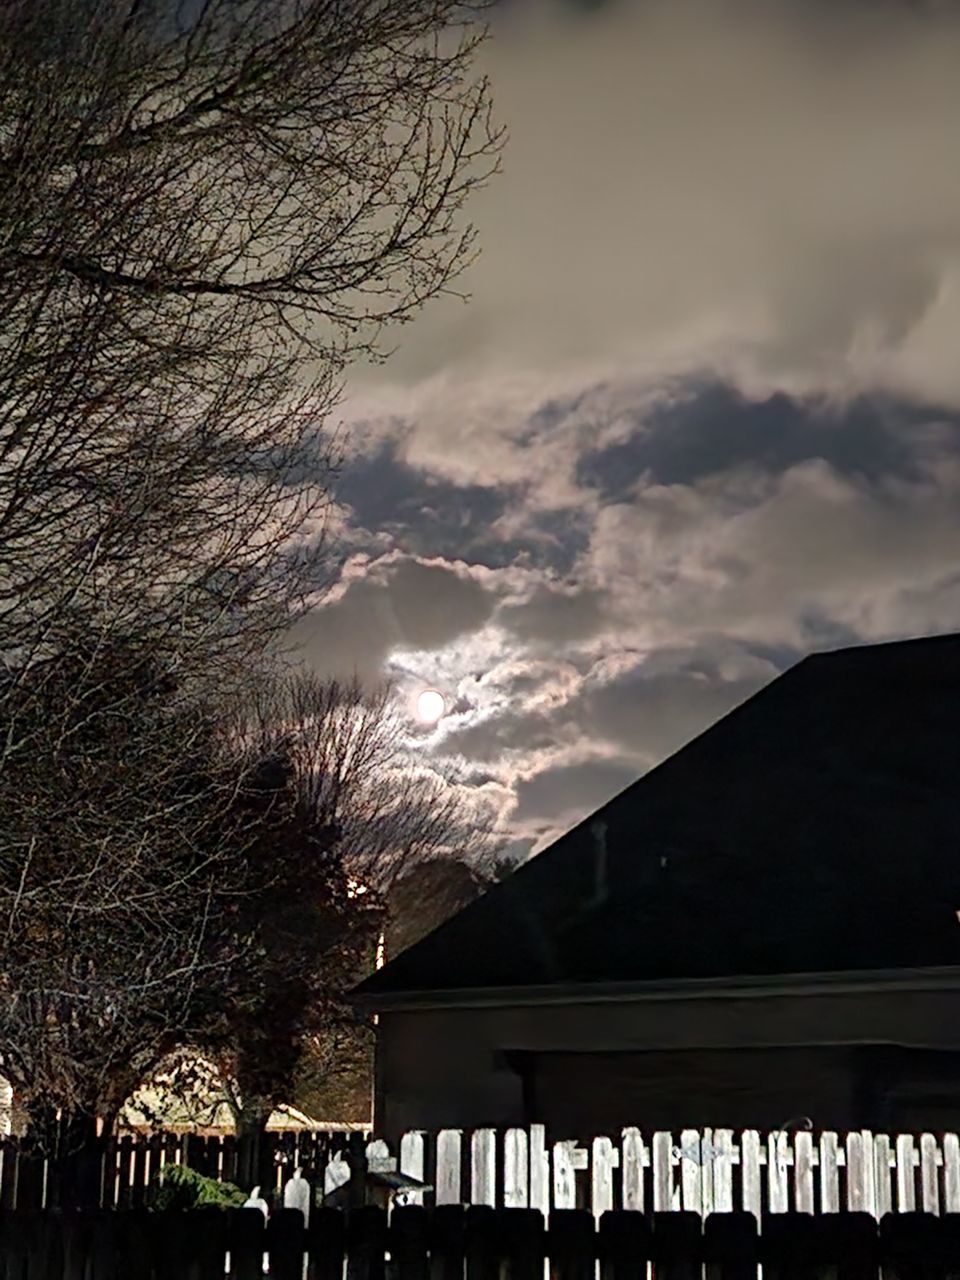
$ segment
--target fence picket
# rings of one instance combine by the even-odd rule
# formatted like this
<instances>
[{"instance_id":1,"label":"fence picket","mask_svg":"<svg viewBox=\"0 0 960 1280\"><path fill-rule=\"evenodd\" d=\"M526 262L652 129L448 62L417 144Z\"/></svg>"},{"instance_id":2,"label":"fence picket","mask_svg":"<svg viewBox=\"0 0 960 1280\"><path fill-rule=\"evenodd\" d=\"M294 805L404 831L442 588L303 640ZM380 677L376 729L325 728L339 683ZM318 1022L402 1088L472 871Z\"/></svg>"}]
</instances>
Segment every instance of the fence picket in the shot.
<instances>
[{"instance_id":1,"label":"fence picket","mask_svg":"<svg viewBox=\"0 0 960 1280\"><path fill-rule=\"evenodd\" d=\"M940 1202L938 1173L939 1153L936 1139L933 1134L923 1133L920 1139L921 1201L921 1208L923 1212L935 1215L940 1214Z\"/></svg>"},{"instance_id":2,"label":"fence picket","mask_svg":"<svg viewBox=\"0 0 960 1280\"><path fill-rule=\"evenodd\" d=\"M728 1213L734 1211L733 1188L733 1164L734 1160L733 1131L728 1129L714 1129L713 1134L713 1181L714 1213Z\"/></svg>"},{"instance_id":3,"label":"fence picket","mask_svg":"<svg viewBox=\"0 0 960 1280\"><path fill-rule=\"evenodd\" d=\"M598 1218L613 1209L652 1214L681 1210L704 1218L743 1209L759 1221L765 1215L859 1213L879 1222L892 1212L960 1216L960 1135L845 1133L797 1133L694 1129L645 1135L638 1127L625 1127L618 1140L602 1136L550 1145L544 1124L525 1128L475 1130L467 1140L461 1130L411 1131L401 1135L395 1157L386 1143L357 1132L349 1140L365 1145L370 1160L432 1186L403 1193L409 1202L447 1207L463 1204L535 1210L547 1218L552 1210L582 1208ZM149 1187L163 1163L186 1163L212 1177L233 1181L237 1175L235 1139L170 1133L150 1137L126 1132L106 1144L98 1173L101 1207L140 1208L149 1203ZM345 1181L349 1166L335 1153L346 1151L346 1132L273 1132L257 1160L258 1171L269 1174L262 1192L270 1197L276 1175L284 1179L298 1166L326 1194ZM56 1208L61 1200L54 1170L9 1139L1 1147L0 1204L5 1210Z\"/></svg>"},{"instance_id":4,"label":"fence picket","mask_svg":"<svg viewBox=\"0 0 960 1280\"><path fill-rule=\"evenodd\" d=\"M546 1216L550 1210L550 1172L549 1157L546 1145L546 1130L543 1124L535 1124L530 1126L530 1207L541 1210Z\"/></svg>"},{"instance_id":5,"label":"fence picket","mask_svg":"<svg viewBox=\"0 0 960 1280\"><path fill-rule=\"evenodd\" d=\"M571 1141L554 1143L553 1152L553 1208L558 1209L576 1209L576 1183L574 1157L575 1143Z\"/></svg>"},{"instance_id":6,"label":"fence picket","mask_svg":"<svg viewBox=\"0 0 960 1280\"><path fill-rule=\"evenodd\" d=\"M402 1173L423 1183L425 1166L424 1134L419 1131L411 1131L402 1136L400 1145L399 1170ZM424 1193L418 1189L405 1192L408 1205L422 1206L424 1201Z\"/></svg>"},{"instance_id":7,"label":"fence picket","mask_svg":"<svg viewBox=\"0 0 960 1280\"><path fill-rule=\"evenodd\" d=\"M889 1135L879 1134L874 1137L874 1172L876 1195L876 1218L881 1219L893 1210L893 1202L891 1186L891 1173L892 1155Z\"/></svg>"},{"instance_id":8,"label":"fence picket","mask_svg":"<svg viewBox=\"0 0 960 1280\"><path fill-rule=\"evenodd\" d=\"M812 1136L809 1131L801 1130L794 1135L794 1208L797 1213L813 1214L815 1210L814 1193L813 1162L814 1157Z\"/></svg>"},{"instance_id":9,"label":"fence picket","mask_svg":"<svg viewBox=\"0 0 960 1280\"><path fill-rule=\"evenodd\" d=\"M819 1156L821 1213L838 1213L840 1209L839 1184L839 1158L837 1133L830 1131L821 1134Z\"/></svg>"},{"instance_id":10,"label":"fence picket","mask_svg":"<svg viewBox=\"0 0 960 1280\"><path fill-rule=\"evenodd\" d=\"M673 1208L674 1190L673 1167L673 1141L672 1134L667 1132L658 1132L653 1135L652 1145L653 1149L653 1212L664 1212Z\"/></svg>"},{"instance_id":11,"label":"fence picket","mask_svg":"<svg viewBox=\"0 0 960 1280\"><path fill-rule=\"evenodd\" d=\"M846 1147L846 1206L849 1211L859 1212L864 1210L864 1155L861 1135L857 1133L847 1134Z\"/></svg>"},{"instance_id":12,"label":"fence picket","mask_svg":"<svg viewBox=\"0 0 960 1280\"><path fill-rule=\"evenodd\" d=\"M496 1132L493 1128L478 1129L473 1133L471 1156L472 1171L471 1188L471 1204L496 1207Z\"/></svg>"},{"instance_id":13,"label":"fence picket","mask_svg":"<svg viewBox=\"0 0 960 1280\"><path fill-rule=\"evenodd\" d=\"M714 1212L714 1162L713 1129L705 1128L702 1135L701 1148L701 1214L705 1218Z\"/></svg>"},{"instance_id":14,"label":"fence picket","mask_svg":"<svg viewBox=\"0 0 960 1280\"><path fill-rule=\"evenodd\" d=\"M943 1138L944 1184L944 1212L948 1214L955 1213L960 1213L960 1139L956 1133L946 1133Z\"/></svg>"},{"instance_id":15,"label":"fence picket","mask_svg":"<svg viewBox=\"0 0 960 1280\"><path fill-rule=\"evenodd\" d=\"M702 1189L701 1185L702 1167L702 1141L700 1131L688 1129L682 1131L680 1137L680 1164L681 1206L683 1210L702 1214Z\"/></svg>"},{"instance_id":16,"label":"fence picket","mask_svg":"<svg viewBox=\"0 0 960 1280\"><path fill-rule=\"evenodd\" d=\"M442 1130L437 1134L436 1151L436 1172L435 1203L439 1205L461 1204L461 1196L462 1130Z\"/></svg>"},{"instance_id":17,"label":"fence picket","mask_svg":"<svg viewBox=\"0 0 960 1280\"><path fill-rule=\"evenodd\" d=\"M744 1211L751 1213L760 1221L762 1204L761 1191L760 1157L761 1145L759 1132L753 1130L746 1130L741 1134L740 1148L742 1205Z\"/></svg>"},{"instance_id":18,"label":"fence picket","mask_svg":"<svg viewBox=\"0 0 960 1280\"><path fill-rule=\"evenodd\" d=\"M539 1211L443 1206L433 1217L419 1207L398 1207L389 1218L382 1208L367 1206L348 1214L320 1208L308 1230L294 1209L279 1210L268 1221L255 1209L172 1211L155 1214L98 1213L92 1216L9 1210L0 1242L0 1271L11 1278L57 1280L149 1280L149 1276L223 1280L227 1256L230 1280L262 1280L267 1273L276 1280L376 1280L500 1280L544 1280L546 1258L554 1280L636 1280L652 1273L660 1280L755 1280L759 1261L768 1280L815 1277L939 1277L956 1274L956 1233L930 1213L890 1216L879 1225L864 1213L817 1221L793 1213L776 1215L760 1233L751 1214L714 1215L704 1223L692 1212L660 1214L649 1221L643 1214L615 1211L603 1215L596 1231L593 1215L583 1210L556 1212L547 1225Z\"/></svg>"},{"instance_id":19,"label":"fence picket","mask_svg":"<svg viewBox=\"0 0 960 1280\"><path fill-rule=\"evenodd\" d=\"M622 1209L642 1212L644 1207L644 1145L640 1130L634 1127L630 1127L623 1130L621 1145L622 1202Z\"/></svg>"},{"instance_id":20,"label":"fence picket","mask_svg":"<svg viewBox=\"0 0 960 1280\"><path fill-rule=\"evenodd\" d=\"M528 1152L528 1136L526 1130L512 1127L506 1131L504 1142L504 1207L509 1208L527 1208L529 1191Z\"/></svg>"},{"instance_id":21,"label":"fence picket","mask_svg":"<svg viewBox=\"0 0 960 1280\"><path fill-rule=\"evenodd\" d=\"M877 1197L874 1137L871 1131L862 1129L861 1133L863 1168L863 1210L877 1220Z\"/></svg>"},{"instance_id":22,"label":"fence picket","mask_svg":"<svg viewBox=\"0 0 960 1280\"><path fill-rule=\"evenodd\" d=\"M769 1135L767 1146L767 1162L768 1206L771 1213L786 1213L789 1209L788 1160L790 1149L788 1132L781 1130Z\"/></svg>"},{"instance_id":23,"label":"fence picket","mask_svg":"<svg viewBox=\"0 0 960 1280\"><path fill-rule=\"evenodd\" d=\"M592 1146L591 1188L592 1198L591 1205L595 1218L614 1208L614 1169L619 1162L613 1143L609 1138L599 1137L594 1139Z\"/></svg>"},{"instance_id":24,"label":"fence picket","mask_svg":"<svg viewBox=\"0 0 960 1280\"><path fill-rule=\"evenodd\" d=\"M899 1212L913 1212L916 1208L916 1195L914 1170L915 1160L915 1147L912 1135L902 1134L897 1137L896 1145L897 1185L897 1208Z\"/></svg>"}]
</instances>

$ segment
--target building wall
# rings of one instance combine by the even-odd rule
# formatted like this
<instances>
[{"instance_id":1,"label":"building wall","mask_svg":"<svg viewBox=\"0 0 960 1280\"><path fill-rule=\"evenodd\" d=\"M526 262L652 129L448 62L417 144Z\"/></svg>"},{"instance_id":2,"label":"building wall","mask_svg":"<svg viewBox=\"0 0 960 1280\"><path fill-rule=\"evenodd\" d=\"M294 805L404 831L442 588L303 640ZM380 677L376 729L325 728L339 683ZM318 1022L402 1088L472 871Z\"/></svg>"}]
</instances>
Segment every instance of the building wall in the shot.
<instances>
[{"instance_id":1,"label":"building wall","mask_svg":"<svg viewBox=\"0 0 960 1280\"><path fill-rule=\"evenodd\" d=\"M390 1137L412 1128L500 1126L544 1121L555 1135L615 1130L626 1122L650 1129L689 1126L774 1127L802 1113L820 1127L849 1127L896 1122L888 1100L894 1093L910 1113L912 1077L921 1075L918 1060L960 1061L960 1021L956 1017L956 992L915 990L630 1000L592 1004L514 1006L386 1012L381 1016L377 1076L377 1127ZM937 1107L950 1109L955 1092L941 1087Z\"/></svg>"}]
</instances>

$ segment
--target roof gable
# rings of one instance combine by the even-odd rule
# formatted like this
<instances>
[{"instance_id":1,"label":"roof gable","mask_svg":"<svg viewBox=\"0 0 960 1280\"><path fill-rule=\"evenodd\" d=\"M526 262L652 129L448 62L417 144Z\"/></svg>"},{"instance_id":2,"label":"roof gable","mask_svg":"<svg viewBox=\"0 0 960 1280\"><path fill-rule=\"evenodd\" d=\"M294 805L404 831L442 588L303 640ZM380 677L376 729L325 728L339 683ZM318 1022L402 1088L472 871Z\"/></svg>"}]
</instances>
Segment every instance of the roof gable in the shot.
<instances>
[{"instance_id":1,"label":"roof gable","mask_svg":"<svg viewBox=\"0 0 960 1280\"><path fill-rule=\"evenodd\" d=\"M800 662L646 775L363 985L364 994L528 985L635 981L948 965L960 962L960 851L957 846L960 829L960 635L818 653Z\"/></svg>"}]
</instances>

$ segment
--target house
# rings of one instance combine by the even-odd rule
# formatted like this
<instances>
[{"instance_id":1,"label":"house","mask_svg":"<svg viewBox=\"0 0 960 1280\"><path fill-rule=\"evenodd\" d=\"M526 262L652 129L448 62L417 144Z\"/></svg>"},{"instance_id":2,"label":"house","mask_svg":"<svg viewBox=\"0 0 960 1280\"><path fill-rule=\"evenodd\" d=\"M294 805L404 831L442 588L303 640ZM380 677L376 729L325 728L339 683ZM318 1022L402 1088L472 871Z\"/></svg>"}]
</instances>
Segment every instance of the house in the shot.
<instances>
[{"instance_id":1,"label":"house","mask_svg":"<svg viewBox=\"0 0 960 1280\"><path fill-rule=\"evenodd\" d=\"M405 1130L545 1123L556 1138L615 1131L628 1122L649 1129L713 1126L766 1128L805 1115L819 1128L957 1129L960 1115L960 635L815 653L796 665L360 986L356 997L379 1021L375 1124L388 1138Z\"/></svg>"}]
</instances>

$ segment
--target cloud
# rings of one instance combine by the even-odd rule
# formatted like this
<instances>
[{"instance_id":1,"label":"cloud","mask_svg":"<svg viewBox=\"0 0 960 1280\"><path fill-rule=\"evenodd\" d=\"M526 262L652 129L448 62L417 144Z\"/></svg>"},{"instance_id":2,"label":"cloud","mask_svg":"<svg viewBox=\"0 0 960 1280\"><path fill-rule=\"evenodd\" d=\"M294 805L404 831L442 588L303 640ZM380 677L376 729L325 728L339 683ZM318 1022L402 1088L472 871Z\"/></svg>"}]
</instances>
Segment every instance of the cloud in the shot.
<instances>
[{"instance_id":1,"label":"cloud","mask_svg":"<svg viewBox=\"0 0 960 1280\"><path fill-rule=\"evenodd\" d=\"M566 818L570 825L636 780L636 771L627 764L614 760L598 759L584 762L563 764L543 770L532 777L520 781L517 786L517 806L512 818L520 824L538 818L546 821L552 826Z\"/></svg>"},{"instance_id":2,"label":"cloud","mask_svg":"<svg viewBox=\"0 0 960 1280\"><path fill-rule=\"evenodd\" d=\"M294 637L303 657L323 674L348 675L356 672L369 681L382 678L388 654L395 649L436 650L483 625L494 609L495 599L460 563L420 560L393 553L372 562L362 555L347 563L339 587L300 623Z\"/></svg>"},{"instance_id":3,"label":"cloud","mask_svg":"<svg viewBox=\"0 0 960 1280\"><path fill-rule=\"evenodd\" d=\"M898 0L611 0L590 12L527 0L498 7L488 56L499 112L511 129L504 174L470 205L484 252L467 279L471 304L441 299L402 332L398 352L383 368L352 376L344 409L354 468L340 497L352 525L344 579L316 620L314 653L443 688L454 708L423 745L471 784L494 788L503 824L519 847L543 843L813 647L960 628L960 363L956 356L960 317L960 6Z\"/></svg>"},{"instance_id":4,"label":"cloud","mask_svg":"<svg viewBox=\"0 0 960 1280\"><path fill-rule=\"evenodd\" d=\"M562 585L540 582L524 601L505 605L498 614L498 621L519 638L531 641L546 641L555 646L586 638L600 631L608 614L608 603L603 592L592 588L566 588Z\"/></svg>"},{"instance_id":5,"label":"cloud","mask_svg":"<svg viewBox=\"0 0 960 1280\"><path fill-rule=\"evenodd\" d=\"M597 499L589 508L589 540L563 577L540 564L489 575L498 604L481 627L445 650L444 676L458 691L457 712L442 726L431 749L497 779L517 800L503 811L506 830L540 847L609 796L627 775L638 776L746 698L810 649L960 627L960 462L957 422L891 402L857 402L842 413L778 397L760 404L710 384L673 396L659 414L638 413L630 427L599 433L619 452L606 477L595 456L582 455Z\"/></svg>"},{"instance_id":6,"label":"cloud","mask_svg":"<svg viewBox=\"0 0 960 1280\"><path fill-rule=\"evenodd\" d=\"M649 485L639 488L632 501L608 506L599 512L589 559L596 582L617 598L623 627L642 645L671 644L681 635L689 641L712 633L763 643L805 647L814 639L808 624L819 616L844 624L863 639L924 631L944 618L943 587L955 576L960 550L960 472L956 460L933 458L921 478L890 476L875 484L845 477L824 460L811 460L774 475L745 466L690 485Z\"/></svg>"},{"instance_id":7,"label":"cloud","mask_svg":"<svg viewBox=\"0 0 960 1280\"><path fill-rule=\"evenodd\" d=\"M844 395L873 389L959 406L960 382L955 336L960 328L960 76L960 10L955 6L900 3L801 3L780 0L619 0L585 16L555 4L520 4L498 18L487 56L499 112L511 131L502 174L470 205L482 242L481 259L466 278L470 304L441 299L403 333L397 354L382 370L354 380L354 391L383 394L385 406L416 405L404 452L414 465L523 482L513 424L557 395L606 379L654 386L671 376L715 372L754 394L778 389ZM547 451L533 464L550 471L561 502L567 473L562 460Z\"/></svg>"}]
</instances>

